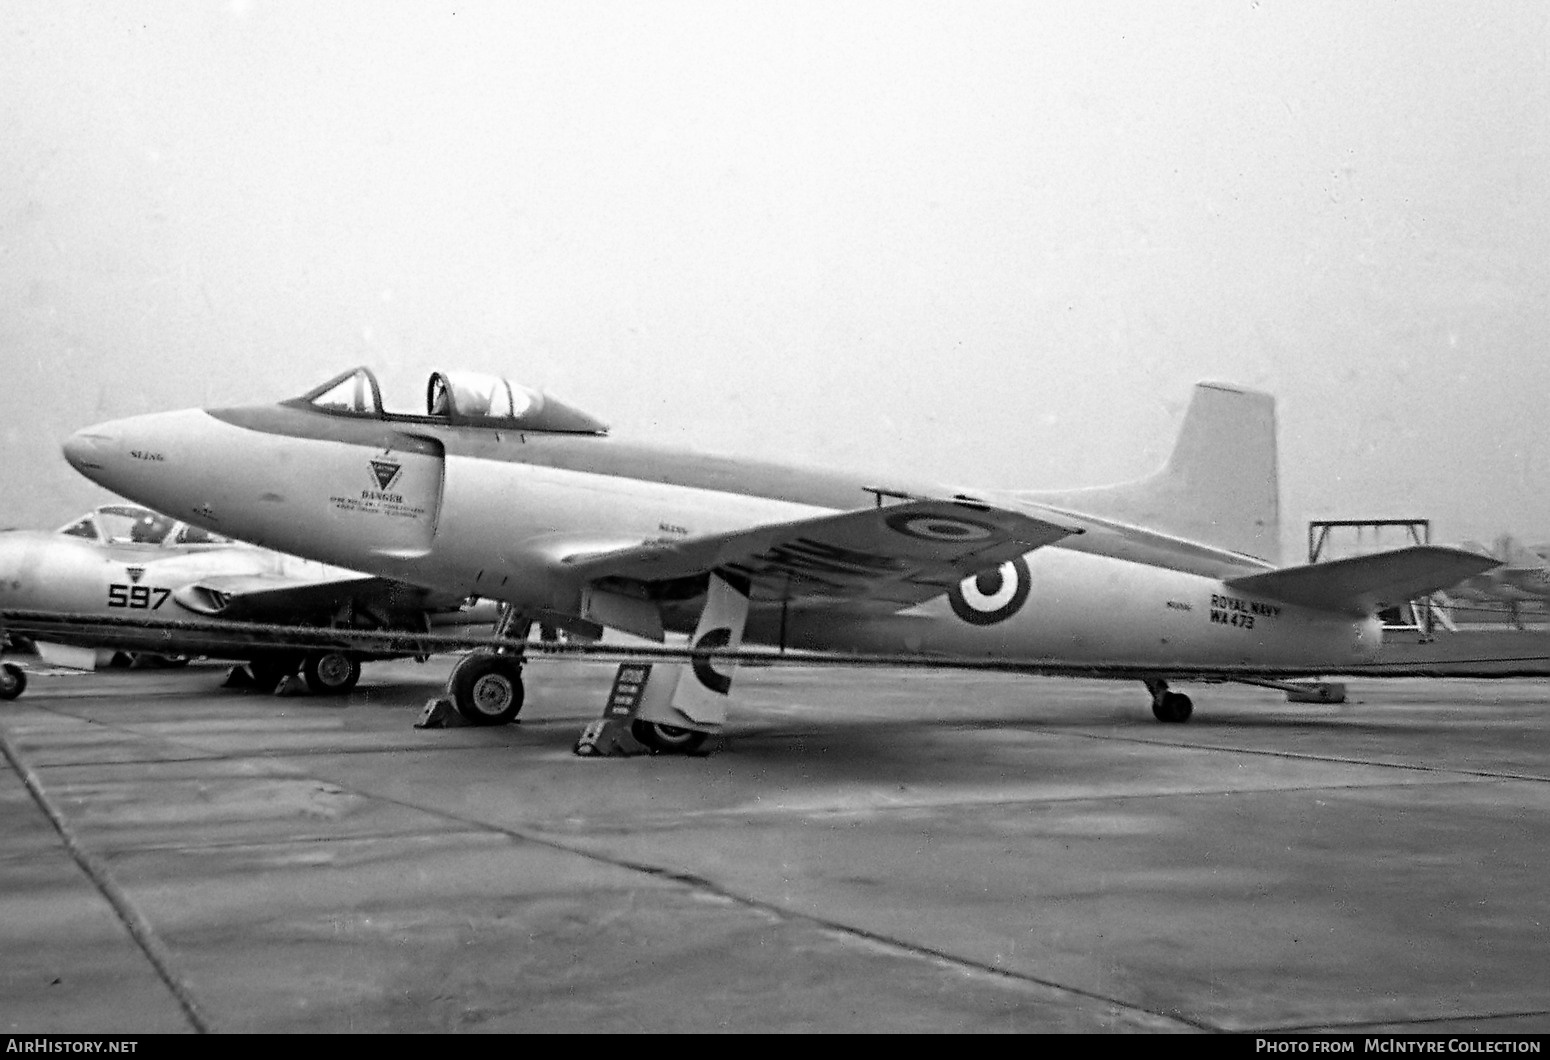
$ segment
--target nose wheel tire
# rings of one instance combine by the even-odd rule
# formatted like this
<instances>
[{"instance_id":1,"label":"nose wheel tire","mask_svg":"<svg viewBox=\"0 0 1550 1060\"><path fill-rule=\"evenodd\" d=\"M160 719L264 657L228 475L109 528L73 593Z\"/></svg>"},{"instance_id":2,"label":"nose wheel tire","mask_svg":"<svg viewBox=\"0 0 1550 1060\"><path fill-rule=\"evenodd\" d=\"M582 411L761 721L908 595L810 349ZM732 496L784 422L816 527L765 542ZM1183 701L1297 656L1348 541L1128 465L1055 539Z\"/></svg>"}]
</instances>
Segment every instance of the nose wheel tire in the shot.
<instances>
[{"instance_id":1,"label":"nose wheel tire","mask_svg":"<svg viewBox=\"0 0 1550 1060\"><path fill-rule=\"evenodd\" d=\"M302 675L308 687L315 695L342 695L353 689L358 681L361 673L361 665L358 659L346 652L334 652L310 653L303 662Z\"/></svg>"},{"instance_id":2,"label":"nose wheel tire","mask_svg":"<svg viewBox=\"0 0 1550 1060\"><path fill-rule=\"evenodd\" d=\"M649 748L660 753L688 754L700 748L710 735L703 731L637 719L631 723L631 733L637 741Z\"/></svg>"},{"instance_id":3,"label":"nose wheel tire","mask_svg":"<svg viewBox=\"0 0 1550 1060\"><path fill-rule=\"evenodd\" d=\"M19 667L13 664L7 663L0 667L0 700L13 700L19 697L25 690L27 681L25 672Z\"/></svg>"},{"instance_id":4,"label":"nose wheel tire","mask_svg":"<svg viewBox=\"0 0 1550 1060\"><path fill-rule=\"evenodd\" d=\"M455 708L465 720L474 725L496 725L509 723L516 718L523 704L524 694L520 660L515 657L487 654L470 655L456 665L449 681L449 689Z\"/></svg>"}]
</instances>

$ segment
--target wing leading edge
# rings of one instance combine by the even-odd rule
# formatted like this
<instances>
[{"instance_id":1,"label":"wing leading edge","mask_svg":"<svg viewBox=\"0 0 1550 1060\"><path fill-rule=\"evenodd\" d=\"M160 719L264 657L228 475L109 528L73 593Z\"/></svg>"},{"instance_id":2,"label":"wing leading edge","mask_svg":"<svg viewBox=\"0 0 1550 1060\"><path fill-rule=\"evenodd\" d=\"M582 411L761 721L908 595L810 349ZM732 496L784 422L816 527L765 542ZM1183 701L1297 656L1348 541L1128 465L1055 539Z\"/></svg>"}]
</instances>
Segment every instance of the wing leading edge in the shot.
<instances>
[{"instance_id":1,"label":"wing leading edge","mask_svg":"<svg viewBox=\"0 0 1550 1060\"><path fill-rule=\"evenodd\" d=\"M191 612L240 621L282 623L328 618L344 610L376 617L379 624L387 624L432 610L455 610L463 601L400 582L333 569L327 575L305 578L268 574L209 576L175 590L174 599Z\"/></svg>"},{"instance_id":2,"label":"wing leading edge","mask_svg":"<svg viewBox=\"0 0 1550 1060\"><path fill-rule=\"evenodd\" d=\"M798 602L808 600L868 601L897 610L940 595L965 578L1083 530L985 504L963 500L914 500L906 502L723 533L566 558L565 564L593 585L629 585L667 591L673 583L697 579L712 571L747 582L753 600Z\"/></svg>"}]
</instances>

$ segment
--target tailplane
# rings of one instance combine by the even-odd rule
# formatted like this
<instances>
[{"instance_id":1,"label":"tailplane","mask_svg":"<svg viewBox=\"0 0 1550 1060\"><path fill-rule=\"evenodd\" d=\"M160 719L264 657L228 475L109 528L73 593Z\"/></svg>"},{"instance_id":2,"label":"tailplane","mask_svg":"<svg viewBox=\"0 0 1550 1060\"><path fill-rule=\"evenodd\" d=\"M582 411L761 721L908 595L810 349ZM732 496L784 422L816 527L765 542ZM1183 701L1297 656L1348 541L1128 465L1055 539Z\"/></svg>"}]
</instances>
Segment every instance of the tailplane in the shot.
<instances>
[{"instance_id":1,"label":"tailplane","mask_svg":"<svg viewBox=\"0 0 1550 1060\"><path fill-rule=\"evenodd\" d=\"M1428 545L1416 545L1389 551L1281 569L1228 579L1225 583L1231 589L1307 607L1363 615L1401 605L1453 585L1495 566L1497 561L1460 549Z\"/></svg>"},{"instance_id":2,"label":"tailplane","mask_svg":"<svg viewBox=\"0 0 1550 1060\"><path fill-rule=\"evenodd\" d=\"M1280 554L1279 497L1274 400L1269 394L1220 383L1197 384L1169 462L1149 478L1125 484L1066 491L1028 491L1017 494L1021 499L1141 527L1276 564Z\"/></svg>"}]
</instances>

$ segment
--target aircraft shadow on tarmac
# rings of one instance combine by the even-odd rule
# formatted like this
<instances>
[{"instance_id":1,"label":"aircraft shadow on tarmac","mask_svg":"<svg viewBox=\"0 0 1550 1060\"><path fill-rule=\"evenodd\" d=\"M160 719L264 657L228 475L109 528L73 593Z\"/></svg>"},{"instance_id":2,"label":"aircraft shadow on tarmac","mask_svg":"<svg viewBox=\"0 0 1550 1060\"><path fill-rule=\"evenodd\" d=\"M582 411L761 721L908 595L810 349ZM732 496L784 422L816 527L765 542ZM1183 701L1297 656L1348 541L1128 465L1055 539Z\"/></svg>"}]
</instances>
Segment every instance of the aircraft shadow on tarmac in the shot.
<instances>
[{"instance_id":1,"label":"aircraft shadow on tarmac","mask_svg":"<svg viewBox=\"0 0 1550 1060\"><path fill-rule=\"evenodd\" d=\"M944 755L992 756L1001 763L1015 761L1042 736L1055 737L1068 749L1070 737L1216 750L1233 749L1324 756L1390 759L1433 743L1451 727L1461 731L1447 739L1461 747L1485 738L1478 711L1488 709L1494 722L1542 712L1534 692L1515 682L1493 683L1490 702L1460 708L1451 686L1414 697L1402 688L1355 689L1347 704L1283 704L1275 693L1247 692L1253 701L1233 700L1196 713L1187 727L1157 727L1139 700L1116 687L1114 698L1091 696L1092 684L1065 696L1044 686L1021 686L986 681L967 688L914 676L909 691L892 690L873 701L841 672L826 680L814 672L786 677L774 671L759 677L756 702L732 713L725 731L706 745L703 756L734 758L737 769L768 769L858 782L903 783L940 776ZM369 711L374 718L397 713L407 731L428 701L444 693L441 668L377 671L344 697L279 696L253 689L221 687L230 664L197 660L179 669L116 670L100 682L84 675L60 685L39 681L40 694L98 704L137 696L136 685L158 701L183 702L207 697L252 707L270 698L286 711ZM555 676L544 708L520 715L513 726L466 727L455 743L570 752L583 725L597 716L608 687L608 672L601 670ZM442 735L431 729L414 742L433 746ZM866 699L864 718L851 714L860 696ZM988 697L983 713L975 708L981 695Z\"/></svg>"}]
</instances>

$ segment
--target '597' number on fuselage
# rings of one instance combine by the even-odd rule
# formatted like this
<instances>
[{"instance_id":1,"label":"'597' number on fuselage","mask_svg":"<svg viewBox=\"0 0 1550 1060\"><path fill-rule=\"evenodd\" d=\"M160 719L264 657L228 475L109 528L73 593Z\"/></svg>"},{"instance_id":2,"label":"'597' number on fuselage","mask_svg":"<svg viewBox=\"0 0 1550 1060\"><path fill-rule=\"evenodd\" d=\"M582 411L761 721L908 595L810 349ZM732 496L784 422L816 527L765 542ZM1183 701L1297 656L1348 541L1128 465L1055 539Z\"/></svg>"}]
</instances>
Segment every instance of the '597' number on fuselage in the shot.
<instances>
[{"instance_id":1,"label":"'597' number on fuselage","mask_svg":"<svg viewBox=\"0 0 1550 1060\"><path fill-rule=\"evenodd\" d=\"M112 608L145 609L159 609L171 593L171 590L165 588L117 583L112 583L108 586L107 607Z\"/></svg>"}]
</instances>

